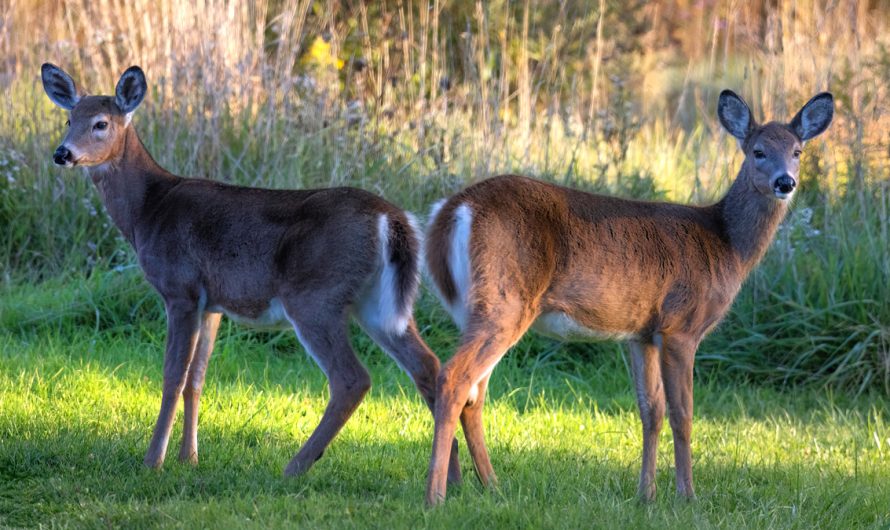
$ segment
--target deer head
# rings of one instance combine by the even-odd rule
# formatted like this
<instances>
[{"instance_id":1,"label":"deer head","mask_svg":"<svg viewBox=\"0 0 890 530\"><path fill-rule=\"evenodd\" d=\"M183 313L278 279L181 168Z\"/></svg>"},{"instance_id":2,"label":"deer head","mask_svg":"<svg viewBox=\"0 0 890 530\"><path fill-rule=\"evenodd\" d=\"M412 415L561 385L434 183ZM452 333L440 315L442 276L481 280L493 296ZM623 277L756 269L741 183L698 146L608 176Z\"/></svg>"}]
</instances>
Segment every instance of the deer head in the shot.
<instances>
[{"instance_id":1,"label":"deer head","mask_svg":"<svg viewBox=\"0 0 890 530\"><path fill-rule=\"evenodd\" d=\"M728 89L720 93L718 104L718 116L722 125L737 139L746 157L739 179L747 179L749 186L765 196L782 201L790 200L797 185L801 150L806 141L824 132L832 121L834 108L832 94L824 92L813 97L788 124L771 122L761 126L756 123L748 106L738 95Z\"/></svg>"},{"instance_id":2,"label":"deer head","mask_svg":"<svg viewBox=\"0 0 890 530\"><path fill-rule=\"evenodd\" d=\"M42 82L47 95L55 104L69 111L68 131L62 143L54 152L53 159L56 164L67 167L73 167L77 165L94 166L112 161L119 157L123 149L126 130L130 124L132 114L142 101L147 91L147 85L143 71L137 66L132 66L125 71L118 82L114 96L96 96L80 95L72 78L57 66L45 62L42 66Z\"/></svg>"}]
</instances>

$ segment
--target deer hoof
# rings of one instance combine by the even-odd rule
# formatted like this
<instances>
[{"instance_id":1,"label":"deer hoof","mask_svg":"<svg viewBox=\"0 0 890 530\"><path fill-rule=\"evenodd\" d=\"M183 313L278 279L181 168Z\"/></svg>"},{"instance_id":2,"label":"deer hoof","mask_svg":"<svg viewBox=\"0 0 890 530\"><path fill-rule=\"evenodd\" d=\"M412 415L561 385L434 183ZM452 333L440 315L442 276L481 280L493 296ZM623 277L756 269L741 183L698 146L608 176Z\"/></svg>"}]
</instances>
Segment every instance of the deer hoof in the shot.
<instances>
[{"instance_id":1,"label":"deer hoof","mask_svg":"<svg viewBox=\"0 0 890 530\"><path fill-rule=\"evenodd\" d=\"M193 451L181 451L179 455L179 461L183 463L187 463L193 466L197 466L198 462L198 456L197 452Z\"/></svg>"},{"instance_id":2,"label":"deer hoof","mask_svg":"<svg viewBox=\"0 0 890 530\"><path fill-rule=\"evenodd\" d=\"M164 461L163 457L158 457L151 455L146 455L143 461L144 465L149 468L154 469L160 469L162 466Z\"/></svg>"}]
</instances>

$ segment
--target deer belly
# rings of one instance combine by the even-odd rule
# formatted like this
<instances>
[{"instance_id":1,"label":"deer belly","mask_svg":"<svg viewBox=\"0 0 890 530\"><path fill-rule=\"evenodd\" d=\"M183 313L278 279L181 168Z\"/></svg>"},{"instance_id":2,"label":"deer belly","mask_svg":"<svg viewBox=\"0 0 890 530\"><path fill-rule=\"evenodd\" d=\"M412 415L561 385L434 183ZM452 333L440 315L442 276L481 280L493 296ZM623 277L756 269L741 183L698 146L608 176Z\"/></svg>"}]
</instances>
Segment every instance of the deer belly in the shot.
<instances>
[{"instance_id":1,"label":"deer belly","mask_svg":"<svg viewBox=\"0 0 890 530\"><path fill-rule=\"evenodd\" d=\"M272 298L269 303L267 308L258 312L253 312L239 311L240 308L233 308L217 305L208 306L206 310L210 312L222 312L229 318L236 322L257 328L266 329L289 329L291 325L282 304L278 298Z\"/></svg>"},{"instance_id":2,"label":"deer belly","mask_svg":"<svg viewBox=\"0 0 890 530\"><path fill-rule=\"evenodd\" d=\"M625 340L633 337L632 333L617 331L592 329L582 325L563 312L548 312L540 315L534 322L531 327L534 331L549 337L569 341L616 340Z\"/></svg>"}]
</instances>

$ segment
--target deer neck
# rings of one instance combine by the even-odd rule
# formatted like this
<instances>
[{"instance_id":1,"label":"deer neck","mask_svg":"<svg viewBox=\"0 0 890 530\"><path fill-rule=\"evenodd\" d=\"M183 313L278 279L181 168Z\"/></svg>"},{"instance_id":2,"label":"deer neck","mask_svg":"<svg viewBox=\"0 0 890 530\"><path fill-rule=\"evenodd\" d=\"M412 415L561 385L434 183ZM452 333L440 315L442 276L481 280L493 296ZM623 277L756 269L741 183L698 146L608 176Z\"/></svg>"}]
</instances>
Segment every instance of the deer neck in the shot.
<instances>
[{"instance_id":1,"label":"deer neck","mask_svg":"<svg viewBox=\"0 0 890 530\"><path fill-rule=\"evenodd\" d=\"M737 256L746 274L760 261L771 243L779 225L787 212L787 202L781 201L765 196L756 189L746 173L749 169L745 164L725 197L719 203L726 234L732 250Z\"/></svg>"},{"instance_id":2,"label":"deer neck","mask_svg":"<svg viewBox=\"0 0 890 530\"><path fill-rule=\"evenodd\" d=\"M115 224L127 240L135 247L137 222L152 209L152 198L159 195L152 190L171 187L180 179L159 166L145 148L132 125L127 128L122 145L117 155L107 162L87 168L91 178L99 191L103 204Z\"/></svg>"}]
</instances>

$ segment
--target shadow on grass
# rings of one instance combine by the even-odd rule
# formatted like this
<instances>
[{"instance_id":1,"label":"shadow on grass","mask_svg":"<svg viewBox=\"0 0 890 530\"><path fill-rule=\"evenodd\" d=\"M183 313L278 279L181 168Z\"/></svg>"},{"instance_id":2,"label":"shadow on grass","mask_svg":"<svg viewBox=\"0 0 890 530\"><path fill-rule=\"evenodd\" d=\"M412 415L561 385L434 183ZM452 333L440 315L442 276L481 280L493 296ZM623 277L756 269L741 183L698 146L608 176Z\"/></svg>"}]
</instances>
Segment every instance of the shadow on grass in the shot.
<instances>
[{"instance_id":1,"label":"shadow on grass","mask_svg":"<svg viewBox=\"0 0 890 530\"><path fill-rule=\"evenodd\" d=\"M593 410L614 414L637 414L637 407L632 382L624 361L622 346L616 343L587 344L579 343L561 344L529 334L505 357L492 374L488 400L511 406L519 413L540 409ZM5 339L10 350L23 349L25 355L11 353L5 362L10 372L25 372L37 369L47 374L91 365L103 373L124 381L148 382L160 397L165 331L162 322L151 321L138 327L94 332L82 329L43 330L39 333L11 333ZM208 370L207 385L222 394L233 385L249 386L273 395L286 396L301 392L316 396L327 396L327 383L324 375L289 332L259 333L225 320ZM887 397L871 391L855 398L814 389L778 390L770 387L725 382L716 377L696 378L696 418L721 420L764 419L780 416L793 416L805 420L828 409L841 412L850 411L887 410ZM370 339L354 326L352 336L357 354L372 374L372 395L384 399L421 399L410 379ZM445 346L436 350L450 356L453 345L437 335L451 336L438 324L425 323L435 337L429 342Z\"/></svg>"},{"instance_id":2,"label":"shadow on grass","mask_svg":"<svg viewBox=\"0 0 890 530\"><path fill-rule=\"evenodd\" d=\"M106 271L88 279L46 282L37 286L26 285L6 290L0 303L0 322L9 342L51 341L46 351L57 350L57 369L85 363L97 364L121 378L149 379L159 390L165 332L162 304L135 266L121 271ZM623 345L616 343L559 343L530 333L505 356L492 376L490 399L508 402L521 412L537 408L591 408L614 413L636 413L636 405ZM327 393L324 377L290 332L266 333L253 331L225 320L208 373L208 384L222 388L235 383L249 385L285 396L301 388L317 396ZM803 390L793 387L783 389L728 381L711 372L696 375L696 418L765 418L778 414L808 417L814 408L824 408L826 399L831 407L842 409L888 408L887 398L872 390L854 399L813 388ZM416 395L410 380L354 325L351 334L356 351L373 375L375 395L387 398ZM460 334L431 294L425 291L416 311L422 335L443 362L453 354Z\"/></svg>"},{"instance_id":3,"label":"shadow on grass","mask_svg":"<svg viewBox=\"0 0 890 530\"><path fill-rule=\"evenodd\" d=\"M42 519L105 504L139 504L158 505L174 500L224 502L257 497L280 497L296 503L313 496L336 496L344 501L371 502L381 499L397 500L412 509L422 507L429 448L427 443L411 441L384 443L339 437L309 472L300 478L283 478L282 469L299 445L297 440L268 439L266 432L254 431L226 432L206 427L203 431L201 463L196 468L176 461L176 445L172 442L167 461L161 470L146 469L141 463L144 438L139 432L122 432L116 440L96 437L82 431L71 430L24 439L7 439L0 447L0 480L10 488L0 501L6 524L27 526ZM621 482L633 480L627 471L600 462L561 458L532 453L525 458L554 460L550 473L577 473L592 476L622 476ZM465 483L452 489L453 496L484 493L471 470L465 466ZM608 494L623 497L630 491L618 490Z\"/></svg>"},{"instance_id":4,"label":"shadow on grass","mask_svg":"<svg viewBox=\"0 0 890 530\"><path fill-rule=\"evenodd\" d=\"M180 425L175 431L163 470L147 470L140 463L150 435L150 423L124 412L122 424L108 432L86 421L59 427L12 421L0 442L0 525L149 526L160 524L207 527L243 527L247 517L257 525L420 527L585 527L598 522L606 526L768 526L872 525L890 502L882 471L886 463L857 475L842 467L796 459L768 461L746 458L727 462L723 448L713 460L702 445L695 469L700 501L694 505L676 504L670 459L659 458L659 501L652 507L639 507L634 500L638 468L638 434L610 433L607 440L589 436L558 450L531 445L547 440L524 438L522 420L503 431L491 414L489 434L492 461L503 483L498 493L484 493L474 478L462 439L461 446L465 484L450 491L445 509L425 512L422 503L430 447L426 435L391 436L383 442L369 430L346 428L306 477L290 480L280 474L303 440L280 428L264 429L249 421L228 426L205 422L200 428L201 462L196 469L175 462ZM42 392L54 392L55 378L79 378L82 370L100 386L115 378L135 387L155 388L160 401L163 330L151 327L119 333L49 333L9 340L0 357L5 375L18 391L30 391L21 381L38 373ZM508 356L493 374L490 398L497 406L547 417L558 411L599 411L609 415L636 414L630 385L620 361L582 362L563 360L565 352L556 348L550 356L534 359ZM290 339L244 334L228 329L211 361L204 407L226 410L230 395L285 396L296 392L312 396L326 396L325 377ZM698 386L696 419L755 417L783 410L806 416L808 405L795 405L802 396L709 382ZM357 349L376 381L371 398L385 405L420 399L409 380L384 354L357 339ZM739 447L744 454L752 440L741 440ZM121 414L112 399L108 410ZM286 413L298 420L299 409ZM393 421L391 416L372 420Z\"/></svg>"},{"instance_id":5,"label":"shadow on grass","mask_svg":"<svg viewBox=\"0 0 890 530\"><path fill-rule=\"evenodd\" d=\"M655 504L641 507L634 498L638 461L626 463L570 450L492 448L493 461L502 481L498 491L484 491L473 476L467 455L463 454L464 485L450 488L448 503L440 510L426 511L422 508L429 443L407 440L382 443L340 436L325 455L303 478L285 479L280 472L298 444L294 440L266 439L267 433L248 429L237 432L203 429L202 461L196 468L170 460L160 471L143 468L141 461L144 438L141 433L121 431L112 438L98 437L80 429L6 439L0 446L0 481L5 487L0 499L0 523L7 525L111 526L200 525L242 526L248 521L262 526L297 522L323 526L499 527L503 525L544 527L611 526L678 524L746 526L801 526L844 520L850 526L878 523L889 492L880 477L837 477L831 487L820 487L825 478L824 468L797 464L736 467L707 461L696 466L699 502L679 503L673 495L672 471L664 465L658 475L659 496Z\"/></svg>"},{"instance_id":6,"label":"shadow on grass","mask_svg":"<svg viewBox=\"0 0 890 530\"><path fill-rule=\"evenodd\" d=\"M68 363L98 363L121 377L149 378L159 389L165 334L163 308L159 298L146 283L137 267L133 266L117 271L102 271L87 279L53 280L37 285L23 285L7 289L0 300L0 323L10 341L34 342L35 338L54 337L57 343L68 343ZM520 412L538 408L594 408L608 412L636 412L636 405L623 345L616 343L560 343L529 333L506 355L493 374L489 395L493 399L509 402ZM222 387L238 382L286 395L300 388L319 396L326 393L326 381L290 332L266 333L253 331L225 320L209 370L208 383ZM756 381L731 382L710 370L696 375L696 418L763 419L779 414L808 418L814 408L857 409L888 409L887 397L874 389L853 398L841 393L823 392L821 388L775 387L758 385ZM392 397L415 394L409 379L354 325L351 334L358 356L371 370L377 396ZM431 294L425 290L415 311L423 337L444 363L453 353L460 336L447 315Z\"/></svg>"}]
</instances>

